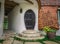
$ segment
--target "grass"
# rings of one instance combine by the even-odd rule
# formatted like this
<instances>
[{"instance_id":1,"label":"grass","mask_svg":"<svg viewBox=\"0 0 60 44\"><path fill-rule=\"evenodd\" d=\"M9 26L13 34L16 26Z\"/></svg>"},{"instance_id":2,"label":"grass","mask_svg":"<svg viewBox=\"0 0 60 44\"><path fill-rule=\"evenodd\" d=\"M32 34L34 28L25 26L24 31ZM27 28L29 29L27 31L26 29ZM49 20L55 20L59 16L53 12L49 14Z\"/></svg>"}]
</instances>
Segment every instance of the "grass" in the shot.
<instances>
[{"instance_id":1,"label":"grass","mask_svg":"<svg viewBox=\"0 0 60 44\"><path fill-rule=\"evenodd\" d=\"M1 39L0 38L0 43L3 44L3 42L6 40Z\"/></svg>"},{"instance_id":2,"label":"grass","mask_svg":"<svg viewBox=\"0 0 60 44\"><path fill-rule=\"evenodd\" d=\"M8 29L8 18L4 18L4 23L3 26L4 24L4 29Z\"/></svg>"}]
</instances>

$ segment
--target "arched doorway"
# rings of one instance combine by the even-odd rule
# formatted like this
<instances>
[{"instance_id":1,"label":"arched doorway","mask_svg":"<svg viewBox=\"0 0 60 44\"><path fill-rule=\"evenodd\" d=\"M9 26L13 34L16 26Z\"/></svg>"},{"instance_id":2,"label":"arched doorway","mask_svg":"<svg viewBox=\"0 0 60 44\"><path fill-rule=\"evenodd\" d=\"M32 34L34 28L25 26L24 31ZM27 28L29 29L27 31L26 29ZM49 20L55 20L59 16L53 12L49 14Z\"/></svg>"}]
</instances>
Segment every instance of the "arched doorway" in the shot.
<instances>
[{"instance_id":1,"label":"arched doorway","mask_svg":"<svg viewBox=\"0 0 60 44\"><path fill-rule=\"evenodd\" d=\"M24 20L26 29L34 29L35 23L35 13L30 9L26 11L24 16Z\"/></svg>"}]
</instances>

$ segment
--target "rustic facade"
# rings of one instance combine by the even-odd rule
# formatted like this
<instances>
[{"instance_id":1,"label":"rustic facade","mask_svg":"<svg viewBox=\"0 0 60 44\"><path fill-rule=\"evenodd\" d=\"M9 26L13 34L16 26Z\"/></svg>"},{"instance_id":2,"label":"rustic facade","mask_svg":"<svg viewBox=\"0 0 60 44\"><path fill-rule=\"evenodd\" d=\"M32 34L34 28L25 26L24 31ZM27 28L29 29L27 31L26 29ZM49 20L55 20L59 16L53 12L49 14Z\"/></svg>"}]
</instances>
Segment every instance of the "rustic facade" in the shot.
<instances>
[{"instance_id":1,"label":"rustic facade","mask_svg":"<svg viewBox=\"0 0 60 44\"><path fill-rule=\"evenodd\" d=\"M38 24L39 29L41 29L45 26L47 26L54 27L58 29L59 27L58 23L58 19L57 14L58 6L60 6L59 3L60 5L60 1L58 0L41 0L41 4L42 6L39 12L39 16L38 19L39 23Z\"/></svg>"}]
</instances>

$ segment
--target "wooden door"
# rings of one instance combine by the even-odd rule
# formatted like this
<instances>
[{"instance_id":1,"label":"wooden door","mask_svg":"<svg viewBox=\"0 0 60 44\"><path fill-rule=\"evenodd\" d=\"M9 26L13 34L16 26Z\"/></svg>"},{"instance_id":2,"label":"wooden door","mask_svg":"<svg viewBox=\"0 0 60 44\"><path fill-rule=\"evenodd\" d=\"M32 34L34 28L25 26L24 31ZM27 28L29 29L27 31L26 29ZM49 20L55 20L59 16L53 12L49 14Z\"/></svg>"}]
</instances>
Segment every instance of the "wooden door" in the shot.
<instances>
[{"instance_id":1,"label":"wooden door","mask_svg":"<svg viewBox=\"0 0 60 44\"><path fill-rule=\"evenodd\" d=\"M35 13L31 10L27 10L25 13L24 19L25 23L26 29L34 29L35 23Z\"/></svg>"}]
</instances>

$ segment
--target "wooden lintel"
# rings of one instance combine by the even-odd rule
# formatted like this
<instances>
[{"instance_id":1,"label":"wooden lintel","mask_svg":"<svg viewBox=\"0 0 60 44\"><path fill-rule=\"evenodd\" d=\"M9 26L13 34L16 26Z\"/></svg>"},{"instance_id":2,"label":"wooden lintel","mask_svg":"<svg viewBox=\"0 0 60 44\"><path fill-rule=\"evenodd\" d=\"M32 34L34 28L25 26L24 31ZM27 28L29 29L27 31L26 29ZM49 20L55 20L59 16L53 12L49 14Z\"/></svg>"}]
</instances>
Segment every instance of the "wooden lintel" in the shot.
<instances>
[{"instance_id":1,"label":"wooden lintel","mask_svg":"<svg viewBox=\"0 0 60 44\"><path fill-rule=\"evenodd\" d=\"M30 3L31 4L33 4L33 2L29 0L24 0Z\"/></svg>"}]
</instances>

